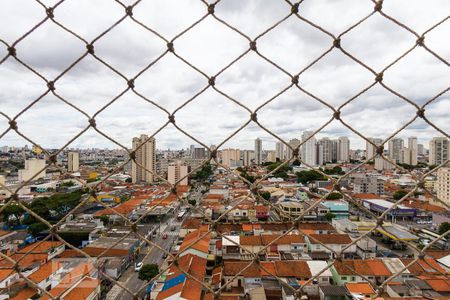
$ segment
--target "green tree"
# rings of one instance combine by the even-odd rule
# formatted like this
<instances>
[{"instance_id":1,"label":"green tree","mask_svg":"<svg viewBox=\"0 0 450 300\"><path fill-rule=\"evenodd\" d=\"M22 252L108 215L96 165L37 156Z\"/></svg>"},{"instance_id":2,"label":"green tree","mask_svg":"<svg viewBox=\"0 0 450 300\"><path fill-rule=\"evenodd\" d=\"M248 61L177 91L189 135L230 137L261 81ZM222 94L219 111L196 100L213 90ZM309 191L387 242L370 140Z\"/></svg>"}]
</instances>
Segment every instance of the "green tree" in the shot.
<instances>
[{"instance_id":1,"label":"green tree","mask_svg":"<svg viewBox=\"0 0 450 300\"><path fill-rule=\"evenodd\" d=\"M335 214L334 214L330 212L328 212L325 216L326 220L331 221L334 217L335 219Z\"/></svg>"},{"instance_id":2,"label":"green tree","mask_svg":"<svg viewBox=\"0 0 450 300\"><path fill-rule=\"evenodd\" d=\"M399 200L405 196L408 192L408 191L401 189L394 192L393 197L394 200Z\"/></svg>"},{"instance_id":3,"label":"green tree","mask_svg":"<svg viewBox=\"0 0 450 300\"><path fill-rule=\"evenodd\" d=\"M196 201L195 199L189 199L188 202L190 205L195 206L197 202Z\"/></svg>"},{"instance_id":4,"label":"green tree","mask_svg":"<svg viewBox=\"0 0 450 300\"><path fill-rule=\"evenodd\" d=\"M132 182L132 178L130 177L126 179L125 182L127 183L131 183Z\"/></svg>"},{"instance_id":5,"label":"green tree","mask_svg":"<svg viewBox=\"0 0 450 300\"><path fill-rule=\"evenodd\" d=\"M438 229L438 233L441 235L450 230L450 223L448 222L444 222L440 224ZM450 235L445 236L447 237Z\"/></svg>"},{"instance_id":6,"label":"green tree","mask_svg":"<svg viewBox=\"0 0 450 300\"><path fill-rule=\"evenodd\" d=\"M264 192L260 192L259 195L266 200L269 200L271 196L270 192L266 191L262 191Z\"/></svg>"},{"instance_id":7,"label":"green tree","mask_svg":"<svg viewBox=\"0 0 450 300\"><path fill-rule=\"evenodd\" d=\"M326 199L329 200L335 200L343 198L343 195L341 193L335 192L333 192L327 196Z\"/></svg>"},{"instance_id":8,"label":"green tree","mask_svg":"<svg viewBox=\"0 0 450 300\"><path fill-rule=\"evenodd\" d=\"M142 266L142 267L139 271L138 278L141 280L149 281L153 279L159 273L159 269L158 265L154 264L146 264Z\"/></svg>"},{"instance_id":9,"label":"green tree","mask_svg":"<svg viewBox=\"0 0 450 300\"><path fill-rule=\"evenodd\" d=\"M299 182L303 184L306 184L312 181L320 180L324 180L328 179L318 172L314 170L304 170L306 171L301 171L296 173L297 177L297 182Z\"/></svg>"},{"instance_id":10,"label":"green tree","mask_svg":"<svg viewBox=\"0 0 450 300\"><path fill-rule=\"evenodd\" d=\"M24 211L19 205L13 204L4 208L2 212L1 213L3 221L9 223L7 224L12 225L14 224L9 224L10 221L14 223L15 222L19 223L18 222L18 221L20 218L20 217L24 212ZM10 219L11 216L11 221Z\"/></svg>"},{"instance_id":11,"label":"green tree","mask_svg":"<svg viewBox=\"0 0 450 300\"><path fill-rule=\"evenodd\" d=\"M101 215L103 216L100 216L100 220L102 221L104 225L107 225L109 222L109 216L105 215Z\"/></svg>"}]
</instances>

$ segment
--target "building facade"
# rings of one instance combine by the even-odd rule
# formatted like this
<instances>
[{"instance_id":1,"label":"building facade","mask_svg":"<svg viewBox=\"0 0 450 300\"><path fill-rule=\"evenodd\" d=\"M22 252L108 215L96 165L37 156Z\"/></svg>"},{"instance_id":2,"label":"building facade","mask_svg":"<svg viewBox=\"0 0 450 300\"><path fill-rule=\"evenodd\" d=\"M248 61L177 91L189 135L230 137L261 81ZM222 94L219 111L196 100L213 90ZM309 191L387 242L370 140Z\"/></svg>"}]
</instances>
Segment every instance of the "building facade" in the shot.
<instances>
[{"instance_id":1,"label":"building facade","mask_svg":"<svg viewBox=\"0 0 450 300\"><path fill-rule=\"evenodd\" d=\"M448 205L450 205L450 167L444 167L437 170L437 180L435 186L436 191L438 199L442 200L442 201Z\"/></svg>"},{"instance_id":2,"label":"building facade","mask_svg":"<svg viewBox=\"0 0 450 300\"><path fill-rule=\"evenodd\" d=\"M77 152L69 152L68 155L68 171L71 172L78 172L79 170L79 153Z\"/></svg>"},{"instance_id":3,"label":"building facade","mask_svg":"<svg viewBox=\"0 0 450 300\"><path fill-rule=\"evenodd\" d=\"M255 164L260 165L262 162L262 154L263 156L262 147L262 141L260 138L256 138L258 139L255 139L254 152L254 156L255 156L254 160Z\"/></svg>"},{"instance_id":4,"label":"building facade","mask_svg":"<svg viewBox=\"0 0 450 300\"><path fill-rule=\"evenodd\" d=\"M133 138L132 143L132 148L135 153L135 161L137 162L132 161L132 182L137 183L141 182L152 183L154 182L154 175L156 172L156 161L155 140L154 138L150 138L146 135L140 135L142 136Z\"/></svg>"},{"instance_id":5,"label":"building facade","mask_svg":"<svg viewBox=\"0 0 450 300\"><path fill-rule=\"evenodd\" d=\"M168 167L167 178L169 182L169 183L173 184L177 183L179 185L188 185L188 166L182 163L184 162L181 161L176 161L175 163L171 163Z\"/></svg>"},{"instance_id":6,"label":"building facade","mask_svg":"<svg viewBox=\"0 0 450 300\"><path fill-rule=\"evenodd\" d=\"M449 140L445 137L435 137L430 141L429 146L429 164L432 165L437 165L441 164L447 160L449 159Z\"/></svg>"}]
</instances>

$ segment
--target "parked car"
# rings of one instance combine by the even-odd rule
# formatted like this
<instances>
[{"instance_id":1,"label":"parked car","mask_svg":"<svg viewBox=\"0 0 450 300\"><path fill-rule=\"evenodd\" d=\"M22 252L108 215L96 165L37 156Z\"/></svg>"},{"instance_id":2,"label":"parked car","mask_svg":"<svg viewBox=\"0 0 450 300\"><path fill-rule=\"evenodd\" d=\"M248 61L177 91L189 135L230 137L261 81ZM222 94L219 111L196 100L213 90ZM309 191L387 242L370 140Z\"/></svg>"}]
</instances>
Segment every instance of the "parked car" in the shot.
<instances>
[{"instance_id":1,"label":"parked car","mask_svg":"<svg viewBox=\"0 0 450 300\"><path fill-rule=\"evenodd\" d=\"M168 236L167 233L165 233L162 235L162 239L167 239Z\"/></svg>"},{"instance_id":2,"label":"parked car","mask_svg":"<svg viewBox=\"0 0 450 300\"><path fill-rule=\"evenodd\" d=\"M139 270L142 268L143 264L142 262L137 262L139 263L135 264L135 272L141 271Z\"/></svg>"}]
</instances>

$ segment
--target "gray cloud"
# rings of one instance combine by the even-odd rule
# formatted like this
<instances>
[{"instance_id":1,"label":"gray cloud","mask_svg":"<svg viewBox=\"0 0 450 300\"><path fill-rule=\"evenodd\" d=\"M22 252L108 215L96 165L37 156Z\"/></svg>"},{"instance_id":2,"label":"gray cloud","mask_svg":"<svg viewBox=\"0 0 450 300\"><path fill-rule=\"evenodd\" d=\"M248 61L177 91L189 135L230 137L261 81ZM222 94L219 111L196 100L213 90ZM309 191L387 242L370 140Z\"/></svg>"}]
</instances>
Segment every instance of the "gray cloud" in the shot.
<instances>
[{"instance_id":1,"label":"gray cloud","mask_svg":"<svg viewBox=\"0 0 450 300\"><path fill-rule=\"evenodd\" d=\"M211 77L248 48L249 41L209 16L205 20L174 42L175 51ZM257 41L258 51L294 75L332 45L332 39L315 28L292 16ZM248 120L249 112L210 89L176 113L176 124L206 144L218 144ZM299 84L311 93L337 107L373 82L375 76L335 48L328 55L300 76ZM167 49L165 42L128 19L94 43L96 54L130 79ZM216 78L216 87L253 110L287 86L291 78L253 53L249 53ZM342 37L343 48L378 72L415 43L415 36L376 14ZM128 86L125 80L88 55L56 83L56 92L91 116ZM136 80L136 90L171 112L207 85L207 79L169 53ZM415 108L377 85L342 109L342 118L367 136L386 137L415 116ZM423 49L419 47L383 74L385 84L421 105L446 88L450 80L449 68ZM303 130L316 130L332 116L331 110L294 87L258 111L259 122L284 139L299 138ZM84 44L48 21L16 46L18 57L51 80L66 68L86 50ZM49 94L18 119L19 130L46 147L59 147L89 124L87 118ZM96 118L99 128L124 145L130 146L132 137L143 133L151 134L167 121L167 114L129 91ZM54 12L57 20L90 42L124 14L124 8L112 1L64 1ZM200 1L141 1L134 10L132 15L169 40L206 13L206 6ZM217 16L254 38L274 23L290 13L290 7L284 1L248 1L230 0L220 2L216 7ZM9 57L0 67L0 111L12 117L46 90L45 82ZM337 35L374 10L371 1L303 1L299 7L300 14ZM384 11L421 33L443 18L450 8L450 2L442 0L424 5L422 1L397 0L384 3ZM45 17L45 10L34 2L19 0L0 2L0 38L11 43ZM253 138L260 137L267 149L274 148L275 138L252 123L223 146L253 148ZM427 117L446 132L450 131L448 116L450 101L447 93L425 108ZM450 25L448 20L425 37L426 44L444 58L450 59L450 49L447 43ZM156 136L158 148L181 148L196 143L170 125ZM334 121L318 135L334 137L348 135L354 148L364 147L364 141L338 122ZM417 120L398 136L417 135L420 143L426 143L431 136L442 135L421 120ZM117 147L90 129L70 146L76 147ZM0 145L24 145L25 141L12 132L0 140ZM7 121L0 117L0 128L7 128ZM0 45L0 55L7 52ZM53 0L43 1L54 5Z\"/></svg>"}]
</instances>

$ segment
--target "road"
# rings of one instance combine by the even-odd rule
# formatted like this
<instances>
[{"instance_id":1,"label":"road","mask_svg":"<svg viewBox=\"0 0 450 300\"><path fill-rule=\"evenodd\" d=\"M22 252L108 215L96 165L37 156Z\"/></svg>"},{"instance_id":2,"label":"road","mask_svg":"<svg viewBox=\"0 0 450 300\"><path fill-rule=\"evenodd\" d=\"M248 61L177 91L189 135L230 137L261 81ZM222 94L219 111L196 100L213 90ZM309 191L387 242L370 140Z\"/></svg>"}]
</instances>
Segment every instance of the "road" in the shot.
<instances>
[{"instance_id":1,"label":"road","mask_svg":"<svg viewBox=\"0 0 450 300\"><path fill-rule=\"evenodd\" d=\"M175 217L173 217L161 223L161 234L151 240L158 244L162 248L168 251L170 251L171 246L175 243L178 237L181 223L177 221ZM139 295L141 299L144 296L147 283L138 278L138 272L134 272L134 265L131 265L125 273L121 276L120 282L122 283L134 293L140 292ZM145 264L156 264L160 267L164 261L163 254L165 253L153 245L151 245L144 248L144 254L145 256L142 261ZM120 292L116 295L114 299L127 300L132 300L133 298L128 292L120 290ZM161 239L164 232L168 235L167 239ZM172 226L176 227L176 231L171 231Z\"/></svg>"}]
</instances>

